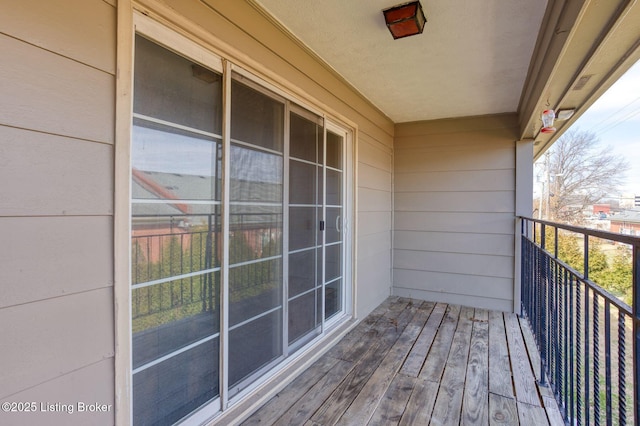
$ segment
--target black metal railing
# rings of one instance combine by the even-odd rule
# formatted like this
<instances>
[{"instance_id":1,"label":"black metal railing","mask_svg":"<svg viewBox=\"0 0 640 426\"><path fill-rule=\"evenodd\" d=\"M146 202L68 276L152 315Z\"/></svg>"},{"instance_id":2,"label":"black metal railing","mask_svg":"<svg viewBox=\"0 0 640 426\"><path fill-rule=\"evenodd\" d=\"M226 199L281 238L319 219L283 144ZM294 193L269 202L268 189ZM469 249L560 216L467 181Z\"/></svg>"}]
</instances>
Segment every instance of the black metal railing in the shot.
<instances>
[{"instance_id":1,"label":"black metal railing","mask_svg":"<svg viewBox=\"0 0 640 426\"><path fill-rule=\"evenodd\" d=\"M640 238L528 218L521 218L522 226L521 301L522 313L530 322L540 353L541 384L551 386L567 424L585 425L600 424L613 425L640 424L640 370L639 366L640 344Z\"/></svg>"}]
</instances>

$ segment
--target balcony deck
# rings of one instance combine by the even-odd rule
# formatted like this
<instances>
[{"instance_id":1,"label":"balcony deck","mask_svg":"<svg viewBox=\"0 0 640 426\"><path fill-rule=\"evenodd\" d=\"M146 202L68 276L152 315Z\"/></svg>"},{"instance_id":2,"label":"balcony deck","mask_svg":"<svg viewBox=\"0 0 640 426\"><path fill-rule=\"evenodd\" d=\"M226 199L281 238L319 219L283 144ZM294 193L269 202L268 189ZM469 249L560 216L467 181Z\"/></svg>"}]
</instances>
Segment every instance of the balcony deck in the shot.
<instances>
[{"instance_id":1,"label":"balcony deck","mask_svg":"<svg viewBox=\"0 0 640 426\"><path fill-rule=\"evenodd\" d=\"M245 421L243 425L331 425L336 424L355 425L408 424L421 425L492 425L496 424L521 425L564 425L556 404L548 388L539 386L535 378L539 357L526 322L513 314L392 297L387 300L309 368Z\"/></svg>"}]
</instances>

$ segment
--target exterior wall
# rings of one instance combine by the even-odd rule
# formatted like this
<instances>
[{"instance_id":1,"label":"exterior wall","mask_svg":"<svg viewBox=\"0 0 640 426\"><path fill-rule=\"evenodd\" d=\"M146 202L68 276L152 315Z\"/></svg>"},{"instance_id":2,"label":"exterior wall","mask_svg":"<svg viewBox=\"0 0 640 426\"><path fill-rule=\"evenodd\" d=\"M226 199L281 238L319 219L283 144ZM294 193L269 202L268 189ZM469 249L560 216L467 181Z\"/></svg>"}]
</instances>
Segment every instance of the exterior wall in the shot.
<instances>
[{"instance_id":1,"label":"exterior wall","mask_svg":"<svg viewBox=\"0 0 640 426\"><path fill-rule=\"evenodd\" d=\"M46 412L28 415L0 412L0 424L114 424L114 402L126 389L115 388L114 257L130 256L114 249L114 198L118 197L114 172L114 152L116 121L116 2L104 0L27 1L4 3L0 17L0 44L6 60L0 69L0 178L5 184L0 187L0 230L4 243L0 249L0 340L6 343L0 353L0 401L61 403ZM355 127L357 191L355 195L357 248L356 275L358 288L355 303L357 316L364 317L391 293L391 214L393 123L247 2L220 2L169 0L162 3L144 1L141 8L153 16L168 11L179 18L178 26L197 34L211 49ZM111 407L106 413L67 413L69 404L98 402ZM128 281L115 283L115 287L127 292Z\"/></svg>"},{"instance_id":2,"label":"exterior wall","mask_svg":"<svg viewBox=\"0 0 640 426\"><path fill-rule=\"evenodd\" d=\"M516 183L516 157L517 121L515 114L500 115L402 124L396 125L394 177L394 246L393 293L397 295L507 311L513 311L514 275Z\"/></svg>"},{"instance_id":3,"label":"exterior wall","mask_svg":"<svg viewBox=\"0 0 640 426\"><path fill-rule=\"evenodd\" d=\"M36 413L0 413L0 424L114 424L113 208L113 164L115 97L116 10L114 4L100 0L17 1L3 2L0 17L0 48L4 57L0 72L0 163L0 234L3 242L0 246L0 341L4 342L0 356L0 402L37 402ZM112 405L105 413L78 413L77 402Z\"/></svg>"}]
</instances>

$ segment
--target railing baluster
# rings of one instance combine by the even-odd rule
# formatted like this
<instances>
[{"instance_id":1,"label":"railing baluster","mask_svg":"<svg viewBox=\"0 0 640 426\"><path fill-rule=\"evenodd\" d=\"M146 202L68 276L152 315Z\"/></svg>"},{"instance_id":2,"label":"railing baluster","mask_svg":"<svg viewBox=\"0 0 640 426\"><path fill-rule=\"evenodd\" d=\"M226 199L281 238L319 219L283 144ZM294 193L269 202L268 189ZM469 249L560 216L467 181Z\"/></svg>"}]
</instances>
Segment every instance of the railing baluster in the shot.
<instances>
[{"instance_id":1,"label":"railing baluster","mask_svg":"<svg viewBox=\"0 0 640 426\"><path fill-rule=\"evenodd\" d=\"M585 424L590 425L590 386L589 379L590 381L589 372L591 367L589 353L590 349L589 332L589 292L589 287L585 285L584 304L584 388Z\"/></svg>"},{"instance_id":2,"label":"railing baluster","mask_svg":"<svg viewBox=\"0 0 640 426\"><path fill-rule=\"evenodd\" d=\"M618 393L619 415L619 425L622 426L626 425L626 368L625 364L626 360L625 338L625 317L622 312L618 312Z\"/></svg>"},{"instance_id":3,"label":"railing baluster","mask_svg":"<svg viewBox=\"0 0 640 426\"><path fill-rule=\"evenodd\" d=\"M633 358L634 380L634 410L635 424L640 424L640 244L633 245L633 254L632 258L633 264L632 291L632 312L633 320L632 324L633 336Z\"/></svg>"},{"instance_id":4,"label":"railing baluster","mask_svg":"<svg viewBox=\"0 0 640 426\"><path fill-rule=\"evenodd\" d=\"M565 419L569 419L572 414L569 410L569 396L571 393L569 389L570 384L569 359L567 355L569 351L569 338L568 334L570 313L569 315L569 300L568 277L568 271L563 267L563 280L564 302L564 313L563 336L564 345L563 349L564 357L563 361L564 381L563 385L564 397L564 409Z\"/></svg>"},{"instance_id":5,"label":"railing baluster","mask_svg":"<svg viewBox=\"0 0 640 426\"><path fill-rule=\"evenodd\" d=\"M576 282L576 299L575 303L576 309L576 324L575 328L576 342L575 351L576 349L576 399L577 407L576 418L578 426L582 424L582 411L583 407L582 388L582 365L583 361L581 340L582 342L582 336L581 327L582 329L581 301L580 280L576 279L575 284ZM588 268L585 264L585 270Z\"/></svg>"},{"instance_id":6,"label":"railing baluster","mask_svg":"<svg viewBox=\"0 0 640 426\"><path fill-rule=\"evenodd\" d=\"M574 343L575 334L574 329L574 321L573 310L574 306L573 287L573 278L570 273L568 282L569 290L569 327L568 331L569 337L569 355L568 359L570 363L570 369L569 373L570 383L569 387L570 401L570 418L574 419L576 414L575 410L574 385L575 372Z\"/></svg>"},{"instance_id":7,"label":"railing baluster","mask_svg":"<svg viewBox=\"0 0 640 426\"><path fill-rule=\"evenodd\" d=\"M600 351L599 346L599 300L599 296L594 293L593 302L593 329L594 341L593 346L594 360L593 364L594 378L594 422L596 426L600 424L601 420L600 405L600 383L599 360Z\"/></svg>"},{"instance_id":8,"label":"railing baluster","mask_svg":"<svg viewBox=\"0 0 640 426\"><path fill-rule=\"evenodd\" d=\"M612 392L611 371L612 373L611 364L611 331L610 308L610 304L609 300L605 300L605 375L606 397L606 422L607 426L612 426Z\"/></svg>"}]
</instances>

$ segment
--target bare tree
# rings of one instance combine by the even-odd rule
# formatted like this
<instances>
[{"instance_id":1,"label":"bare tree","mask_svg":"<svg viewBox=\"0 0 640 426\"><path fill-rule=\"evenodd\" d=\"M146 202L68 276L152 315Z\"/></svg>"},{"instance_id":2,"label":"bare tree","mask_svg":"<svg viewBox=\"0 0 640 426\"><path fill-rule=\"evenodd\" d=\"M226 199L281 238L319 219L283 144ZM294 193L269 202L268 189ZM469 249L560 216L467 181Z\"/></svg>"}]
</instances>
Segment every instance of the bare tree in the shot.
<instances>
[{"instance_id":1,"label":"bare tree","mask_svg":"<svg viewBox=\"0 0 640 426\"><path fill-rule=\"evenodd\" d=\"M584 131L574 130L566 133L551 147L549 154L549 211L551 220L569 223L581 223L582 213L586 207L599 202L617 192L624 181L626 171L630 168L629 163L621 156L613 154L608 147L600 145L597 136L593 133Z\"/></svg>"}]
</instances>

